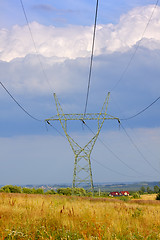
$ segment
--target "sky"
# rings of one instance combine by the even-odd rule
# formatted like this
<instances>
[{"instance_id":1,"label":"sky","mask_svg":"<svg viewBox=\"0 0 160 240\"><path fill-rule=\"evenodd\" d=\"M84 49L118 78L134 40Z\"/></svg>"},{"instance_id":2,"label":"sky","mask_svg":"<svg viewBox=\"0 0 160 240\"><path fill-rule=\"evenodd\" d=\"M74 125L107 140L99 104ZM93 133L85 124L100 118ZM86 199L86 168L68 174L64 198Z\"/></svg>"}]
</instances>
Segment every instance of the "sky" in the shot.
<instances>
[{"instance_id":1,"label":"sky","mask_svg":"<svg viewBox=\"0 0 160 240\"><path fill-rule=\"evenodd\" d=\"M19 104L16 104L0 84L0 185L13 184L21 185L30 184L47 184L72 183L74 163L74 155L61 126L59 121L52 121L53 128L45 124L44 120L57 115L53 93L55 93L62 107L64 113L84 113L88 82L96 1L90 0L64 0L56 1L44 0L0 0L0 81ZM160 181L160 115L159 111L160 100L155 102L150 108L133 118L126 120L144 109L160 96L160 3L156 5L157 1L145 0L120 1L116 0L109 1L101 0L99 4L92 71L87 109L87 113L99 113L109 91L110 95L107 113L122 120L122 127L114 120L105 120L101 131L91 155L91 161L94 183L103 183L149 181ZM67 133L83 147L93 136L93 132L97 132L97 121L86 121L88 128L79 121L67 122Z\"/></svg>"}]
</instances>

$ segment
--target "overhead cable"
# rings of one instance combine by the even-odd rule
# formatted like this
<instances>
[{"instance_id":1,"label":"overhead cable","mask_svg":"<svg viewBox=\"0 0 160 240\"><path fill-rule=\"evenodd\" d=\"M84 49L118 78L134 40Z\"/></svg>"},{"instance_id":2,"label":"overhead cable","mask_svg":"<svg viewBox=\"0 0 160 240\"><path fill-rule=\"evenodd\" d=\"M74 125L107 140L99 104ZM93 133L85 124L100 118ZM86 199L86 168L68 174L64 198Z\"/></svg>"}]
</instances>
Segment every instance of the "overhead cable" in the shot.
<instances>
[{"instance_id":1,"label":"overhead cable","mask_svg":"<svg viewBox=\"0 0 160 240\"><path fill-rule=\"evenodd\" d=\"M47 124L55 130L57 131L57 134L58 132L61 136L65 138L65 136L57 129L48 121L44 121L48 123Z\"/></svg>"},{"instance_id":2,"label":"overhead cable","mask_svg":"<svg viewBox=\"0 0 160 240\"><path fill-rule=\"evenodd\" d=\"M108 167L105 165L99 162L92 157L91 158L92 160L101 166L109 171L110 171L119 175L127 177L134 178L135 176L128 175L124 174L112 169L109 167Z\"/></svg>"},{"instance_id":3,"label":"overhead cable","mask_svg":"<svg viewBox=\"0 0 160 240\"><path fill-rule=\"evenodd\" d=\"M26 21L29 31L31 38L32 41L35 49L36 54L38 58L39 62L40 63L43 74L48 84L50 89L52 89L52 87L50 83L44 68L42 62L37 48L36 45L32 32L30 26L27 15L25 10L24 5L22 0L20 0L22 8Z\"/></svg>"},{"instance_id":4,"label":"overhead cable","mask_svg":"<svg viewBox=\"0 0 160 240\"><path fill-rule=\"evenodd\" d=\"M121 173L111 168L106 166L100 162L95 159L96 158L91 157L91 159L102 167L108 170L109 171L113 172L119 175L127 177L134 178L134 176L123 174L125 173ZM48 124L54 129L63 137L65 138L65 136L59 131L48 121L47 120L47 124Z\"/></svg>"},{"instance_id":5,"label":"overhead cable","mask_svg":"<svg viewBox=\"0 0 160 240\"><path fill-rule=\"evenodd\" d=\"M141 175L147 176L139 172L130 166L117 156L104 142L98 137L98 139L109 152L119 161L129 169L136 173L137 174L141 176L143 176ZM94 131L85 123L85 126L95 135Z\"/></svg>"},{"instance_id":6,"label":"overhead cable","mask_svg":"<svg viewBox=\"0 0 160 240\"><path fill-rule=\"evenodd\" d=\"M149 19L147 23L140 39L137 44L136 43L135 49L132 55L131 56L131 57L128 63L124 69L120 77L113 87L112 87L111 91L113 91L117 86L123 78L126 73L128 69L131 64L131 63L135 56L137 52L138 48L139 48L143 38L148 27L153 16L155 10L158 5L159 1L160 0L157 0L154 6L153 11L152 11Z\"/></svg>"},{"instance_id":7,"label":"overhead cable","mask_svg":"<svg viewBox=\"0 0 160 240\"><path fill-rule=\"evenodd\" d=\"M143 113L144 112L154 104L160 99L160 96L150 104L145 108L141 110L141 111L130 117L126 118L119 119L122 120L128 120L133 118Z\"/></svg>"},{"instance_id":8,"label":"overhead cable","mask_svg":"<svg viewBox=\"0 0 160 240\"><path fill-rule=\"evenodd\" d=\"M120 124L124 131L127 136L132 144L143 159L149 166L159 174L160 174L160 171L159 171L147 160L138 147L134 142L126 130L122 124L123 123Z\"/></svg>"},{"instance_id":9,"label":"overhead cable","mask_svg":"<svg viewBox=\"0 0 160 240\"><path fill-rule=\"evenodd\" d=\"M33 116L27 111L23 108L25 107L20 106L22 105L18 103L18 102L7 89L3 84L1 81L0 83L3 88L12 99L21 109L22 110L30 117L35 120L41 122L43 122L43 120L41 120Z\"/></svg>"},{"instance_id":10,"label":"overhead cable","mask_svg":"<svg viewBox=\"0 0 160 240\"><path fill-rule=\"evenodd\" d=\"M4 85L1 81L0 84L7 93L18 106L21 110L31 118L39 122L44 122L45 124L45 121L43 120L41 120L37 118L32 115L26 110L25 110L24 106L23 108L22 106L13 96ZM64 137L61 133L61 132L48 122L47 122L50 126L62 136Z\"/></svg>"},{"instance_id":11,"label":"overhead cable","mask_svg":"<svg viewBox=\"0 0 160 240\"><path fill-rule=\"evenodd\" d=\"M94 26L93 37L92 44L92 48L90 62L89 72L88 83L87 92L85 105L84 116L85 116L87 109L88 101L90 86L92 71L93 60L94 50L95 41L96 29L97 22L98 8L98 3L99 1L97 0L96 5L95 17Z\"/></svg>"}]
</instances>

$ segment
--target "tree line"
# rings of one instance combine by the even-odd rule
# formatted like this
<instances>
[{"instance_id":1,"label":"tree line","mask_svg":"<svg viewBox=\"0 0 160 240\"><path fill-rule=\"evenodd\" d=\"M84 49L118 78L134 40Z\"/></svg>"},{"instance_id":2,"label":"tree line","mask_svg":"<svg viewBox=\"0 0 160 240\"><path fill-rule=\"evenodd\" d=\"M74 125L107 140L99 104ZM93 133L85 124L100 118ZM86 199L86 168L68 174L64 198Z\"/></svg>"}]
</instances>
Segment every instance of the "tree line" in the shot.
<instances>
[{"instance_id":1,"label":"tree line","mask_svg":"<svg viewBox=\"0 0 160 240\"><path fill-rule=\"evenodd\" d=\"M40 188L34 189L36 188L31 188L23 187L11 185L7 185L0 188L0 192L11 193L16 193L33 194L50 194L48 195L57 194L64 195L71 196L69 195L86 196L88 194L89 194L85 189L81 188L77 188L73 189L68 187L69 188L62 188L56 189L56 191L52 189L45 191L43 190L45 189Z\"/></svg>"},{"instance_id":2,"label":"tree line","mask_svg":"<svg viewBox=\"0 0 160 240\"><path fill-rule=\"evenodd\" d=\"M56 194L69 196L73 195L80 196L92 196L92 192L90 192L86 190L83 188L68 188L70 187L64 188L60 188L56 189L56 191L52 189L45 191L41 188L30 188L17 186L13 185L6 185L0 188L0 192L11 193L15 193L34 194L42 194L51 195ZM146 187L142 186L139 191L135 193L135 192L132 193L133 197L134 198L138 198L143 194L147 194L145 193L151 194L156 193L157 195L156 199L159 200L160 200L160 187L156 185L152 191L148 186L145 190L145 188ZM107 197L108 195L109 194L105 192L101 192L101 197ZM99 196L98 193L99 192L94 192L94 196Z\"/></svg>"}]
</instances>

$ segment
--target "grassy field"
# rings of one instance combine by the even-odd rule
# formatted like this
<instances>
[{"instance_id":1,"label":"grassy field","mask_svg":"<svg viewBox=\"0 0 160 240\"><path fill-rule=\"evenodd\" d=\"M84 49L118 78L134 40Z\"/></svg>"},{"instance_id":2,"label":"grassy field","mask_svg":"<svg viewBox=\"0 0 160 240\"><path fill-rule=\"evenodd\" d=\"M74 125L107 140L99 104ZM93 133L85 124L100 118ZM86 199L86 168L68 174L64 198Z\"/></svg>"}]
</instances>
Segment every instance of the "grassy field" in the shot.
<instances>
[{"instance_id":1,"label":"grassy field","mask_svg":"<svg viewBox=\"0 0 160 240\"><path fill-rule=\"evenodd\" d=\"M157 195L158 194L143 194L145 195L141 195L141 199L139 200L155 200Z\"/></svg>"},{"instance_id":2,"label":"grassy field","mask_svg":"<svg viewBox=\"0 0 160 240\"><path fill-rule=\"evenodd\" d=\"M73 239L77 240L88 239L119 239L123 240L128 239L160 239L160 201L153 200L132 200L127 202L113 199L87 198L88 197L70 197L55 195L35 195L0 193L0 239L62 239Z\"/></svg>"}]
</instances>

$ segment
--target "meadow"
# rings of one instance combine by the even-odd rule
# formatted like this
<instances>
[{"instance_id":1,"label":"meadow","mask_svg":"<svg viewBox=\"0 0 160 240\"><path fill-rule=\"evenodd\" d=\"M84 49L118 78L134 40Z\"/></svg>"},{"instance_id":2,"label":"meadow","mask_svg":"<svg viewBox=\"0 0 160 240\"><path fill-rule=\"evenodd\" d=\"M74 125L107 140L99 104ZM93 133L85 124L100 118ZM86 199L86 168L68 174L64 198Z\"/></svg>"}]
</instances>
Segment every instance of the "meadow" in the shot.
<instances>
[{"instance_id":1,"label":"meadow","mask_svg":"<svg viewBox=\"0 0 160 240\"><path fill-rule=\"evenodd\" d=\"M88 239L119 239L123 240L132 239L160 239L160 201L148 199L122 201L117 199L103 198L80 197L72 196L48 195L4 193L0 193L0 239L63 239L73 239L77 240Z\"/></svg>"}]
</instances>

